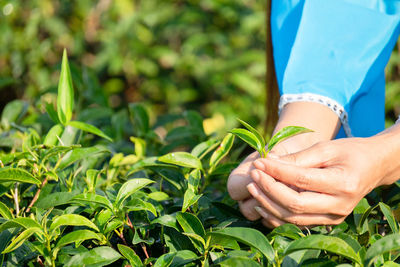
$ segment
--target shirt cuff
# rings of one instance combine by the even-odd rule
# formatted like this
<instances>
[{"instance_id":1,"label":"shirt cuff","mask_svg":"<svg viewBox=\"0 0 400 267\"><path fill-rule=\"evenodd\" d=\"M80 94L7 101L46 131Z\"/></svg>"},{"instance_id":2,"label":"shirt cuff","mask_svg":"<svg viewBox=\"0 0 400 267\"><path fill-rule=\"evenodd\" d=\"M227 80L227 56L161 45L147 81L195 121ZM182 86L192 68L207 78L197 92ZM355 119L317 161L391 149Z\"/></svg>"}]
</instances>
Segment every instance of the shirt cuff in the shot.
<instances>
[{"instance_id":1,"label":"shirt cuff","mask_svg":"<svg viewBox=\"0 0 400 267\"><path fill-rule=\"evenodd\" d=\"M329 108L338 116L340 120L347 137L352 137L351 130L348 121L348 115L343 106L336 101L328 97L316 94L308 93L303 93L299 94L284 94L280 97L279 108L279 114L283 107L287 104L295 102L309 102L318 103L324 105Z\"/></svg>"}]
</instances>

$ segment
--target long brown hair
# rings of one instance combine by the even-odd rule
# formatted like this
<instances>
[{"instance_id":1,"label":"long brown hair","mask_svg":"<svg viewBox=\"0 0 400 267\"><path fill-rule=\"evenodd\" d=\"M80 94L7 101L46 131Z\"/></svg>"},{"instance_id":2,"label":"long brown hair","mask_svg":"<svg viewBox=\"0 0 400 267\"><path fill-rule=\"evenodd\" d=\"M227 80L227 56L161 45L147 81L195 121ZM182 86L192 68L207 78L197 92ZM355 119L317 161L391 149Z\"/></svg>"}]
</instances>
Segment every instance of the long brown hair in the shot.
<instances>
[{"instance_id":1,"label":"long brown hair","mask_svg":"<svg viewBox=\"0 0 400 267\"><path fill-rule=\"evenodd\" d=\"M274 64L273 51L272 41L271 26L271 8L272 0L267 0L266 11L266 78L266 92L265 113L267 114L265 124L265 130L268 135L271 134L278 120L278 115L279 91L276 76Z\"/></svg>"}]
</instances>

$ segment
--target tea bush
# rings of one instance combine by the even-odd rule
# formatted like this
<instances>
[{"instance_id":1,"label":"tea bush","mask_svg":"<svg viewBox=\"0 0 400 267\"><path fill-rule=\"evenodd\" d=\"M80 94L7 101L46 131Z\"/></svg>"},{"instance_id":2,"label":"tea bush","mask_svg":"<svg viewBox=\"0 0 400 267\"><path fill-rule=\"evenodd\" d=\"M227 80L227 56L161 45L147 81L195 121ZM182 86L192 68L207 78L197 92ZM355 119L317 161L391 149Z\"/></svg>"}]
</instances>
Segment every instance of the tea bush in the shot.
<instances>
[{"instance_id":1,"label":"tea bush","mask_svg":"<svg viewBox=\"0 0 400 267\"><path fill-rule=\"evenodd\" d=\"M352 214L342 224L335 226L320 226L302 230L290 223L271 230L264 229L259 223L246 221L241 215L235 202L230 199L226 191L226 178L245 153L243 144L234 141L234 135L229 133L221 140L205 133L201 115L194 111L161 116L151 121L148 110L138 102L119 110L96 106L77 109L74 93L67 57L64 53L56 102L30 104L21 100L11 101L2 111L0 125L0 246L1 266L257 266L397 266L400 247L399 218L399 198L400 184L375 190L359 203ZM258 136L252 127L243 122L254 136ZM231 130L240 137L245 131ZM301 132L304 128L293 131Z\"/></svg>"}]
</instances>

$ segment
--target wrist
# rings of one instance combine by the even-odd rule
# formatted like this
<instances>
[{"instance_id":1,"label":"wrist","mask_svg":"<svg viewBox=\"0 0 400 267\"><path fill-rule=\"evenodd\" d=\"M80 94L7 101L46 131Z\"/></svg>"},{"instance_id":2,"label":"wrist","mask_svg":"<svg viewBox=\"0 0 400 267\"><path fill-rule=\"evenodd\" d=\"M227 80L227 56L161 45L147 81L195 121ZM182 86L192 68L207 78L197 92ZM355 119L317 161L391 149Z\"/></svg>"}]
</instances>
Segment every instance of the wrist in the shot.
<instances>
[{"instance_id":1,"label":"wrist","mask_svg":"<svg viewBox=\"0 0 400 267\"><path fill-rule=\"evenodd\" d=\"M399 162L400 154L400 124L397 124L386 130L376 135L369 138L369 144L371 153L375 153L379 158L377 159L380 164L382 171L381 178L378 185L388 185L393 183L397 181L400 177L400 160Z\"/></svg>"}]
</instances>

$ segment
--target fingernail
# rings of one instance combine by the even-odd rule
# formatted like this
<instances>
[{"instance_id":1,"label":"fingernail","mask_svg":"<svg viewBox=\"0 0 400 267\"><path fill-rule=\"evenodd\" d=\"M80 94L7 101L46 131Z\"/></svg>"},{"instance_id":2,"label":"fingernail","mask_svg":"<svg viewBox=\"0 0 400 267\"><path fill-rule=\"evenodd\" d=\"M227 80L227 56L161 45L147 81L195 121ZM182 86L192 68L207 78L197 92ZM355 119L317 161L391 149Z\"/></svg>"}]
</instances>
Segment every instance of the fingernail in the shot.
<instances>
[{"instance_id":1,"label":"fingernail","mask_svg":"<svg viewBox=\"0 0 400 267\"><path fill-rule=\"evenodd\" d=\"M259 182L260 178L260 174L258 170L252 170L251 172L251 176L253 180L257 183Z\"/></svg>"},{"instance_id":2,"label":"fingernail","mask_svg":"<svg viewBox=\"0 0 400 267\"><path fill-rule=\"evenodd\" d=\"M261 207L257 206L255 206L254 208L265 220L268 216L268 215Z\"/></svg>"},{"instance_id":3,"label":"fingernail","mask_svg":"<svg viewBox=\"0 0 400 267\"><path fill-rule=\"evenodd\" d=\"M247 188L250 194L254 197L258 196L259 194L258 190L254 183L251 183L247 185Z\"/></svg>"},{"instance_id":4,"label":"fingernail","mask_svg":"<svg viewBox=\"0 0 400 267\"><path fill-rule=\"evenodd\" d=\"M262 159L258 159L254 161L253 164L257 169L264 169L264 162L263 164Z\"/></svg>"},{"instance_id":5,"label":"fingernail","mask_svg":"<svg viewBox=\"0 0 400 267\"><path fill-rule=\"evenodd\" d=\"M272 152L268 154L267 157L274 159L278 159L281 157L275 153Z\"/></svg>"}]
</instances>

